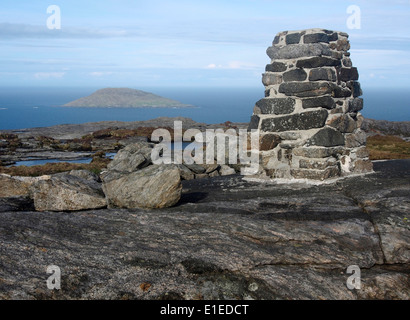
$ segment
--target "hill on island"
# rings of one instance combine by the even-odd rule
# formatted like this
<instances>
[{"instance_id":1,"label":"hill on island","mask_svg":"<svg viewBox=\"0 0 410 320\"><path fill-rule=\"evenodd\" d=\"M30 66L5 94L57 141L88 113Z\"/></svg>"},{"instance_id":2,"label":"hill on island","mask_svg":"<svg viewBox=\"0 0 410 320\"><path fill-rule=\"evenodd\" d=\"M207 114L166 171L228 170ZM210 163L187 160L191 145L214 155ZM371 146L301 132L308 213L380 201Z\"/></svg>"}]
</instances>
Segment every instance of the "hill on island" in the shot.
<instances>
[{"instance_id":1,"label":"hill on island","mask_svg":"<svg viewBox=\"0 0 410 320\"><path fill-rule=\"evenodd\" d=\"M195 107L191 105L184 104L178 101L166 98L147 92L139 90L127 88L106 88L98 90L89 96L81 98L63 105L63 107L96 107L107 108L111 107L122 108L140 108L147 107L154 108L158 107L177 108Z\"/></svg>"}]
</instances>

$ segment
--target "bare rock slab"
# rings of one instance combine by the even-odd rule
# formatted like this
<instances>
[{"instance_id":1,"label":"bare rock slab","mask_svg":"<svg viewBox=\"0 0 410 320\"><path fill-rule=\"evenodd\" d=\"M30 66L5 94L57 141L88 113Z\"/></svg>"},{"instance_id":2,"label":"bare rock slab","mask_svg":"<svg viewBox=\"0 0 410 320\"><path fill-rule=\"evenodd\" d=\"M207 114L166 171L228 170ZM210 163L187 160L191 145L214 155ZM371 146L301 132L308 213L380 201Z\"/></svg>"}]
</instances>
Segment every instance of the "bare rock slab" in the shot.
<instances>
[{"instance_id":1,"label":"bare rock slab","mask_svg":"<svg viewBox=\"0 0 410 320\"><path fill-rule=\"evenodd\" d=\"M73 213L61 212L0 212L0 279L0 299L163 299L171 297L175 299L325 299L329 300L382 299L410 299L408 220L409 203L409 161L391 161L386 163L375 163L376 174L359 177L350 177L332 184L317 185L295 184L268 184L246 181L237 176L185 181L183 197L177 207L156 210L144 209L104 209ZM62 268L61 290L49 290L46 285L46 268L51 263ZM349 265L358 265L361 269L361 290L351 290L346 287L347 274L346 269Z\"/></svg>"}]
</instances>

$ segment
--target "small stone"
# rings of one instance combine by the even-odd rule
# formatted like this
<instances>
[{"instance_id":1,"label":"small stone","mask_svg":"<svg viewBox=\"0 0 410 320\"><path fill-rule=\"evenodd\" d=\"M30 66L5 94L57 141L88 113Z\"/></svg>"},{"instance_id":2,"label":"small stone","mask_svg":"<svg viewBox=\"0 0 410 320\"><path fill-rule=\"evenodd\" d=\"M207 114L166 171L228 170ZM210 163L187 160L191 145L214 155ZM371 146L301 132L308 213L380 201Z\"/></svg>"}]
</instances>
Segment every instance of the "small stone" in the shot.
<instances>
[{"instance_id":1,"label":"small stone","mask_svg":"<svg viewBox=\"0 0 410 320\"><path fill-rule=\"evenodd\" d=\"M346 57L342 59L342 64L344 67L351 68L352 66L352 62L350 58L348 57Z\"/></svg>"},{"instance_id":2,"label":"small stone","mask_svg":"<svg viewBox=\"0 0 410 320\"><path fill-rule=\"evenodd\" d=\"M283 75L283 79L285 82L294 81L303 81L307 79L307 74L303 69L297 68L284 73Z\"/></svg>"},{"instance_id":3,"label":"small stone","mask_svg":"<svg viewBox=\"0 0 410 320\"><path fill-rule=\"evenodd\" d=\"M339 66L341 65L341 61L339 60L321 56L318 56L306 59L302 59L298 61L297 62L296 67L299 68L315 68L329 66Z\"/></svg>"},{"instance_id":4,"label":"small stone","mask_svg":"<svg viewBox=\"0 0 410 320\"><path fill-rule=\"evenodd\" d=\"M288 34L286 37L286 45L294 44L298 44L300 42L301 34L299 33L294 33L292 34Z\"/></svg>"},{"instance_id":5,"label":"small stone","mask_svg":"<svg viewBox=\"0 0 410 320\"><path fill-rule=\"evenodd\" d=\"M361 89L360 83L356 81L349 81L346 83L348 88L350 89L352 93L354 98L361 96L363 93Z\"/></svg>"},{"instance_id":6,"label":"small stone","mask_svg":"<svg viewBox=\"0 0 410 320\"><path fill-rule=\"evenodd\" d=\"M279 88L279 92L289 96L304 97L311 97L325 95L331 93L334 87L328 82L286 82L281 84Z\"/></svg>"},{"instance_id":7,"label":"small stone","mask_svg":"<svg viewBox=\"0 0 410 320\"><path fill-rule=\"evenodd\" d=\"M209 176L208 174L204 173L200 174L195 174L195 179L201 179L208 178Z\"/></svg>"},{"instance_id":8,"label":"small stone","mask_svg":"<svg viewBox=\"0 0 410 320\"><path fill-rule=\"evenodd\" d=\"M336 81L336 74L334 70L329 68L316 68L311 70L309 74L309 81L316 81L320 80L331 81Z\"/></svg>"},{"instance_id":9,"label":"small stone","mask_svg":"<svg viewBox=\"0 0 410 320\"><path fill-rule=\"evenodd\" d=\"M296 103L295 99L289 98L265 98L260 100L256 103L255 110L258 111L254 113L269 114L273 114L277 115L282 114L287 114L292 113L295 109L295 103Z\"/></svg>"},{"instance_id":10,"label":"small stone","mask_svg":"<svg viewBox=\"0 0 410 320\"><path fill-rule=\"evenodd\" d=\"M331 166L333 167L329 167L324 170L301 169L291 169L290 172L293 177L297 179L301 179L318 180L322 181L327 179L336 177L340 176L340 169L336 166Z\"/></svg>"},{"instance_id":11,"label":"small stone","mask_svg":"<svg viewBox=\"0 0 410 320\"><path fill-rule=\"evenodd\" d=\"M268 133L270 134L265 134L261 136L260 141L259 150L262 151L266 151L274 149L282 140L278 135Z\"/></svg>"},{"instance_id":12,"label":"small stone","mask_svg":"<svg viewBox=\"0 0 410 320\"><path fill-rule=\"evenodd\" d=\"M341 68L340 71L340 76L339 80L347 82L348 81L353 80L357 80L359 79L359 75L357 69L358 68L353 67L351 68Z\"/></svg>"},{"instance_id":13,"label":"small stone","mask_svg":"<svg viewBox=\"0 0 410 320\"><path fill-rule=\"evenodd\" d=\"M313 44L293 44L281 47L275 45L267 49L267 55L272 59L295 59L303 57L327 56L331 56L331 51L327 45L320 43Z\"/></svg>"},{"instance_id":14,"label":"small stone","mask_svg":"<svg viewBox=\"0 0 410 320\"><path fill-rule=\"evenodd\" d=\"M280 117L273 118L263 119L261 125L261 130L267 132L277 132L299 130L308 130L314 128L319 128L324 126L329 112L323 109L322 110L305 112L298 114Z\"/></svg>"},{"instance_id":15,"label":"small stone","mask_svg":"<svg viewBox=\"0 0 410 320\"><path fill-rule=\"evenodd\" d=\"M200 174L205 173L206 169L202 166L198 164L194 163L192 164L184 164L187 168L196 174Z\"/></svg>"},{"instance_id":16,"label":"small stone","mask_svg":"<svg viewBox=\"0 0 410 320\"><path fill-rule=\"evenodd\" d=\"M280 41L280 36L278 35L276 36L275 37L272 44L274 45L279 43Z\"/></svg>"},{"instance_id":17,"label":"small stone","mask_svg":"<svg viewBox=\"0 0 410 320\"><path fill-rule=\"evenodd\" d=\"M309 158L320 158L337 157L338 155L343 153L343 151L342 147L328 147L330 148L324 147L302 147L298 148L295 148L293 151L294 155Z\"/></svg>"},{"instance_id":18,"label":"small stone","mask_svg":"<svg viewBox=\"0 0 410 320\"><path fill-rule=\"evenodd\" d=\"M361 98L356 98L348 100L348 112L358 112L363 109L363 99Z\"/></svg>"},{"instance_id":19,"label":"small stone","mask_svg":"<svg viewBox=\"0 0 410 320\"><path fill-rule=\"evenodd\" d=\"M232 168L227 165L221 165L221 167L219 171L220 175L223 176L232 175L236 173L235 169Z\"/></svg>"},{"instance_id":20,"label":"small stone","mask_svg":"<svg viewBox=\"0 0 410 320\"><path fill-rule=\"evenodd\" d=\"M345 146L348 148L354 148L364 146L366 143L367 138L366 134L363 130L359 129L355 132L350 134L346 134L345 137L345 142L346 142Z\"/></svg>"},{"instance_id":21,"label":"small stone","mask_svg":"<svg viewBox=\"0 0 410 320\"><path fill-rule=\"evenodd\" d=\"M343 56L343 53L341 52L336 51L332 51L331 57L334 59L341 60Z\"/></svg>"},{"instance_id":22,"label":"small stone","mask_svg":"<svg viewBox=\"0 0 410 320\"><path fill-rule=\"evenodd\" d=\"M319 131L308 141L307 145L311 145L329 147L337 146L345 144L345 140L343 134L338 131L334 129L329 127L325 127Z\"/></svg>"},{"instance_id":23,"label":"small stone","mask_svg":"<svg viewBox=\"0 0 410 320\"><path fill-rule=\"evenodd\" d=\"M353 132L356 128L356 121L352 119L349 115L346 114L342 114L344 115L334 117L328 120L326 124L334 128L343 133L349 133Z\"/></svg>"},{"instance_id":24,"label":"small stone","mask_svg":"<svg viewBox=\"0 0 410 320\"><path fill-rule=\"evenodd\" d=\"M338 33L336 32L334 32L330 34L329 33L328 38L329 42L333 41L337 41L339 36L338 37Z\"/></svg>"},{"instance_id":25,"label":"small stone","mask_svg":"<svg viewBox=\"0 0 410 320\"><path fill-rule=\"evenodd\" d=\"M313 34L308 34L304 35L304 42L305 44L312 43L316 43L323 42L327 43L329 42L329 38L327 34L323 33L315 33Z\"/></svg>"},{"instance_id":26,"label":"small stone","mask_svg":"<svg viewBox=\"0 0 410 320\"><path fill-rule=\"evenodd\" d=\"M360 147L355 150L356 157L359 158L367 158L369 157L369 153L368 149L364 146L362 147Z\"/></svg>"},{"instance_id":27,"label":"small stone","mask_svg":"<svg viewBox=\"0 0 410 320\"><path fill-rule=\"evenodd\" d=\"M302 169L306 169L323 170L330 166L335 166L336 164L336 159L334 158L330 158L321 160L315 159L316 160L307 159L301 159L299 162L299 167Z\"/></svg>"},{"instance_id":28,"label":"small stone","mask_svg":"<svg viewBox=\"0 0 410 320\"><path fill-rule=\"evenodd\" d=\"M209 177L215 177L219 176L219 172L216 170L214 171L210 173L209 172Z\"/></svg>"},{"instance_id":29,"label":"small stone","mask_svg":"<svg viewBox=\"0 0 410 320\"><path fill-rule=\"evenodd\" d=\"M117 153L112 161L108 164L107 169L110 171L114 171L128 173L138 170L147 166L152 163L151 156L153 145L146 142L137 142L137 143L129 145L122 149Z\"/></svg>"},{"instance_id":30,"label":"small stone","mask_svg":"<svg viewBox=\"0 0 410 320\"><path fill-rule=\"evenodd\" d=\"M301 139L301 133L299 132L282 132L278 134L281 139L284 140L296 140Z\"/></svg>"},{"instance_id":31,"label":"small stone","mask_svg":"<svg viewBox=\"0 0 410 320\"><path fill-rule=\"evenodd\" d=\"M335 85L333 88L333 92L332 94L334 98L346 98L351 96L352 95L352 91L347 87L344 87Z\"/></svg>"},{"instance_id":32,"label":"small stone","mask_svg":"<svg viewBox=\"0 0 410 320\"><path fill-rule=\"evenodd\" d=\"M356 173L360 173L360 174L373 172L373 165L371 161L369 160L368 160L359 159L355 161L353 167L353 172Z\"/></svg>"},{"instance_id":33,"label":"small stone","mask_svg":"<svg viewBox=\"0 0 410 320\"><path fill-rule=\"evenodd\" d=\"M335 108L336 105L335 102L331 96L327 95L327 96L303 99L302 102L302 106L304 109L311 108L315 108L320 107L325 108L330 110L331 109Z\"/></svg>"},{"instance_id":34,"label":"small stone","mask_svg":"<svg viewBox=\"0 0 410 320\"><path fill-rule=\"evenodd\" d=\"M195 177L194 173L190 170L184 165L182 164L177 165L177 166L180 171L180 175L182 180L191 180L195 178Z\"/></svg>"},{"instance_id":35,"label":"small stone","mask_svg":"<svg viewBox=\"0 0 410 320\"><path fill-rule=\"evenodd\" d=\"M282 76L281 74L277 74L268 72L266 73L264 73L262 77L262 83L266 86L274 85L282 83Z\"/></svg>"},{"instance_id":36,"label":"small stone","mask_svg":"<svg viewBox=\"0 0 410 320\"><path fill-rule=\"evenodd\" d=\"M287 70L287 65L285 63L279 62L273 62L270 64L266 65L265 70L267 72L282 72Z\"/></svg>"},{"instance_id":37,"label":"small stone","mask_svg":"<svg viewBox=\"0 0 410 320\"><path fill-rule=\"evenodd\" d=\"M258 115L252 115L248 128L249 132L251 130L255 130L259 128L259 124L260 118Z\"/></svg>"},{"instance_id":38,"label":"small stone","mask_svg":"<svg viewBox=\"0 0 410 320\"><path fill-rule=\"evenodd\" d=\"M206 170L205 173L209 174L214 172L218 170L220 166L219 164L205 164L207 165L202 165L204 166Z\"/></svg>"},{"instance_id":39,"label":"small stone","mask_svg":"<svg viewBox=\"0 0 410 320\"><path fill-rule=\"evenodd\" d=\"M346 52L350 50L350 44L348 40L346 39L340 39L342 40L338 40L336 44L336 50L341 51L342 51Z\"/></svg>"}]
</instances>

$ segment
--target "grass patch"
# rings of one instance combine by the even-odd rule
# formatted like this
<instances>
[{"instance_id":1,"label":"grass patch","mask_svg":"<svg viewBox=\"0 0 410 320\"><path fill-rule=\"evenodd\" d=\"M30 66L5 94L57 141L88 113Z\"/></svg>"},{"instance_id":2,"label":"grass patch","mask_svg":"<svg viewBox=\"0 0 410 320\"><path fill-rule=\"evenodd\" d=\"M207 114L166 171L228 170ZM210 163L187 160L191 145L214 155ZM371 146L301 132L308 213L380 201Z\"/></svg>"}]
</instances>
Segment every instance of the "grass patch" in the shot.
<instances>
[{"instance_id":1,"label":"grass patch","mask_svg":"<svg viewBox=\"0 0 410 320\"><path fill-rule=\"evenodd\" d=\"M407 142L400 138L401 137L387 135L387 136L376 135L367 138L367 148L369 152L371 160L380 160L403 159L410 159L410 142Z\"/></svg>"}]
</instances>

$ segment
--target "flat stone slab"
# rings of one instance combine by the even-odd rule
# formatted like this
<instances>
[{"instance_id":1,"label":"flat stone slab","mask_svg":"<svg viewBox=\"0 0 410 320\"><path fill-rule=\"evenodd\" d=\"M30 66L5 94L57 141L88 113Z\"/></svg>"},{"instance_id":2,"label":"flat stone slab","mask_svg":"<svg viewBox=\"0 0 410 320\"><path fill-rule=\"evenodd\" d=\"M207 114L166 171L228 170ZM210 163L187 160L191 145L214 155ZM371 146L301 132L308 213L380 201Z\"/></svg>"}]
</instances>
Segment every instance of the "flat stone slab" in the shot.
<instances>
[{"instance_id":1,"label":"flat stone slab","mask_svg":"<svg viewBox=\"0 0 410 320\"><path fill-rule=\"evenodd\" d=\"M292 183L288 184L245 181L240 176L218 177L211 179L183 181L183 196L176 207L156 210L142 209L103 209L68 213L60 212L0 212L0 299L284 299L410 299L409 267L410 263L409 233L410 183L409 160L374 163L375 174L348 178L325 184ZM61 290L47 290L46 281L50 275L45 272L49 264L61 267ZM348 265L358 265L361 269L361 290L349 290L345 284L349 276L346 272Z\"/></svg>"},{"instance_id":2,"label":"flat stone slab","mask_svg":"<svg viewBox=\"0 0 410 320\"><path fill-rule=\"evenodd\" d=\"M298 130L308 130L314 128L319 128L323 127L328 116L328 112L324 109L320 110L314 111L307 111L302 113L284 116L273 118L262 119L261 130L267 132L280 132Z\"/></svg>"}]
</instances>

